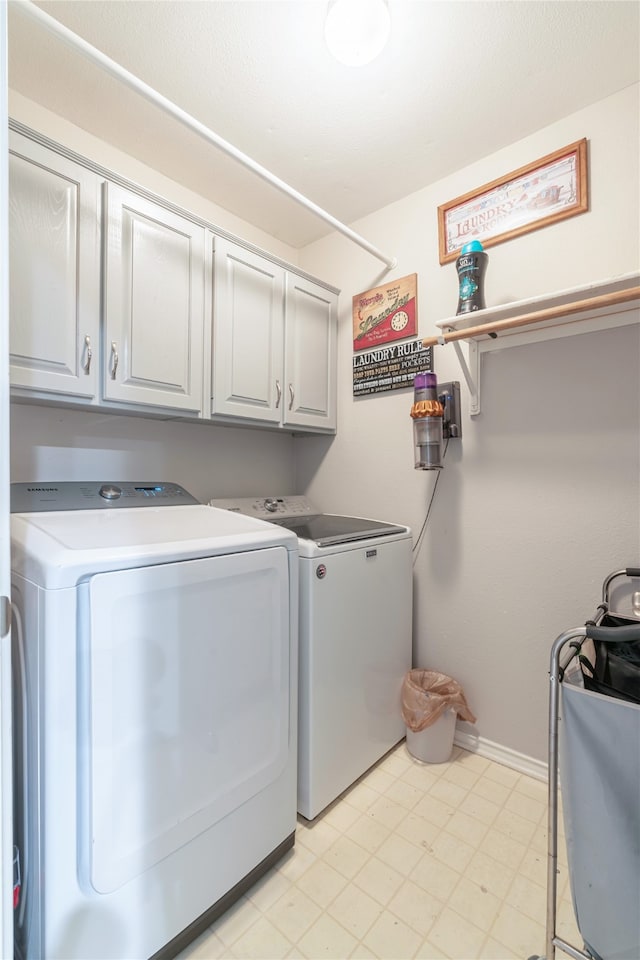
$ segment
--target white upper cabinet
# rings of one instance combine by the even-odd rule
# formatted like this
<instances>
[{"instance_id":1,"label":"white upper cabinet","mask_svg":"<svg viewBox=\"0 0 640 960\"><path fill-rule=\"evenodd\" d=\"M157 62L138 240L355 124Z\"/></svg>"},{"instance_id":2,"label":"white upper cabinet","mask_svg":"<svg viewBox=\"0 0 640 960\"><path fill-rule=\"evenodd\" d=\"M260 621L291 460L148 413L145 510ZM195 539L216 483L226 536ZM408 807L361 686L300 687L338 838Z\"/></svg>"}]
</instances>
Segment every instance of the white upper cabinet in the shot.
<instances>
[{"instance_id":1,"label":"white upper cabinet","mask_svg":"<svg viewBox=\"0 0 640 960\"><path fill-rule=\"evenodd\" d=\"M337 314L337 295L320 285L292 273L287 273L285 324L285 358L284 377L286 386L283 423L302 428L336 430Z\"/></svg>"},{"instance_id":2,"label":"white upper cabinet","mask_svg":"<svg viewBox=\"0 0 640 960\"><path fill-rule=\"evenodd\" d=\"M12 387L23 393L62 394L91 401L97 396L100 304L100 238L99 221L101 180L96 174L80 165L15 132L11 132L9 162L10 308L10 375Z\"/></svg>"},{"instance_id":3,"label":"white upper cabinet","mask_svg":"<svg viewBox=\"0 0 640 960\"><path fill-rule=\"evenodd\" d=\"M160 205L119 186L107 182L105 186L105 272L103 390L105 400L164 407L199 414L202 409L204 313L204 228Z\"/></svg>"},{"instance_id":4,"label":"white upper cabinet","mask_svg":"<svg viewBox=\"0 0 640 960\"><path fill-rule=\"evenodd\" d=\"M321 285L296 275L268 259L224 238L214 237L212 372L212 416L237 417L303 430L334 432L336 427L336 377L337 295Z\"/></svg>"},{"instance_id":5,"label":"white upper cabinet","mask_svg":"<svg viewBox=\"0 0 640 960\"><path fill-rule=\"evenodd\" d=\"M286 264L230 238L217 236L207 223L65 149L23 129L10 131L10 381L12 396L105 409L209 419L312 432L336 432L336 400L337 292L290 269Z\"/></svg>"},{"instance_id":6,"label":"white upper cabinet","mask_svg":"<svg viewBox=\"0 0 640 960\"><path fill-rule=\"evenodd\" d=\"M285 271L282 267L224 238L214 236L213 241L213 380L212 413L246 418L280 424L283 401L283 378L282 369Z\"/></svg>"}]
</instances>

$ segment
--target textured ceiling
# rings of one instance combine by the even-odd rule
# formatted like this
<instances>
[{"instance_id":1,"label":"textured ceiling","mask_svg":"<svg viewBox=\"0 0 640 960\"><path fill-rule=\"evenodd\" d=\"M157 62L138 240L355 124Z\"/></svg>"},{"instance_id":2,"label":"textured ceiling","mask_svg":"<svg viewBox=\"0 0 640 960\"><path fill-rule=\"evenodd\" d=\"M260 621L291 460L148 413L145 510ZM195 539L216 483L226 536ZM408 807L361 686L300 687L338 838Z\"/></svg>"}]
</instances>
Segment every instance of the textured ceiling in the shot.
<instances>
[{"instance_id":1,"label":"textured ceiling","mask_svg":"<svg viewBox=\"0 0 640 960\"><path fill-rule=\"evenodd\" d=\"M334 61L323 42L324 0L59 0L37 5L328 212L347 224L640 79L640 2L560 0L486 0L390 0L392 37L381 57L365 67L349 68ZM328 232L331 228L90 63L17 9L25 0L9 0L9 87L141 160L293 246L299 247Z\"/></svg>"}]
</instances>

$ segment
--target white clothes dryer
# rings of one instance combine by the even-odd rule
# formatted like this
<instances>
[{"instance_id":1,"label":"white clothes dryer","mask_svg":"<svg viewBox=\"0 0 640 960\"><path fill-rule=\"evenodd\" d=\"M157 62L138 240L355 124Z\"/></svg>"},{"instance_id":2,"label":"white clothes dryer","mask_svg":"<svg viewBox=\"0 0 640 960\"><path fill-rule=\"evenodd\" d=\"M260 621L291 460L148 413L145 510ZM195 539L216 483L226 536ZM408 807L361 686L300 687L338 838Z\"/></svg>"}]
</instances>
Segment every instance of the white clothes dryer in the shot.
<instances>
[{"instance_id":1,"label":"white clothes dryer","mask_svg":"<svg viewBox=\"0 0 640 960\"><path fill-rule=\"evenodd\" d=\"M412 536L409 527L369 519L320 513L305 496L227 500L212 500L211 504L270 521L297 534L300 560L298 813L312 820L405 736L406 728L401 713L401 694L403 678L412 665Z\"/></svg>"},{"instance_id":2,"label":"white clothes dryer","mask_svg":"<svg viewBox=\"0 0 640 960\"><path fill-rule=\"evenodd\" d=\"M202 505L175 483L87 483L12 484L12 603L14 608L16 839L20 849L23 885L16 913L17 950L28 960L84 960L175 956L293 844L296 822L296 739L298 560L296 536L283 528Z\"/></svg>"}]
</instances>

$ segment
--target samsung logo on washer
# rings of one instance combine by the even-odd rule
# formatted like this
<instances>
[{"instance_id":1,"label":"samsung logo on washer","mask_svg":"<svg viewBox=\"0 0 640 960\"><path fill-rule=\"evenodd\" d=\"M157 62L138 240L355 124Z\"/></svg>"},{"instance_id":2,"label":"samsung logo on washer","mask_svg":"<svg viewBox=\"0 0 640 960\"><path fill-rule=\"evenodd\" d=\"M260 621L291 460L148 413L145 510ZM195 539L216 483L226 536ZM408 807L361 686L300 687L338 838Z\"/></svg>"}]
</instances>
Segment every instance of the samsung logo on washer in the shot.
<instances>
[{"instance_id":1,"label":"samsung logo on washer","mask_svg":"<svg viewBox=\"0 0 640 960\"><path fill-rule=\"evenodd\" d=\"M58 492L59 488L57 487L31 487L27 487L27 492L42 492L46 493L53 492Z\"/></svg>"}]
</instances>

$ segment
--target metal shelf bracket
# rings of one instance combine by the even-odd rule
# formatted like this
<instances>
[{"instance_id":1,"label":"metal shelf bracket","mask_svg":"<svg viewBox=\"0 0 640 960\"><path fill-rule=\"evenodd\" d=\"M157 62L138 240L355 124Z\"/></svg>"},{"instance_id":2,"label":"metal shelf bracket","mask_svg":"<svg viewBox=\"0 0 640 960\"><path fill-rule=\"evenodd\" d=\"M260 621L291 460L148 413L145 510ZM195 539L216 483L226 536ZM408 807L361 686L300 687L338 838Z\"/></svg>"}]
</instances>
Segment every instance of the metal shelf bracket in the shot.
<instances>
[{"instance_id":1,"label":"metal shelf bracket","mask_svg":"<svg viewBox=\"0 0 640 960\"><path fill-rule=\"evenodd\" d=\"M453 346L458 358L465 381L469 390L470 398L470 406L469 410L471 417L480 413L480 356L477 341L470 341L468 345L469 351L469 362L468 362L458 341L453 341Z\"/></svg>"}]
</instances>

